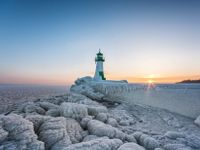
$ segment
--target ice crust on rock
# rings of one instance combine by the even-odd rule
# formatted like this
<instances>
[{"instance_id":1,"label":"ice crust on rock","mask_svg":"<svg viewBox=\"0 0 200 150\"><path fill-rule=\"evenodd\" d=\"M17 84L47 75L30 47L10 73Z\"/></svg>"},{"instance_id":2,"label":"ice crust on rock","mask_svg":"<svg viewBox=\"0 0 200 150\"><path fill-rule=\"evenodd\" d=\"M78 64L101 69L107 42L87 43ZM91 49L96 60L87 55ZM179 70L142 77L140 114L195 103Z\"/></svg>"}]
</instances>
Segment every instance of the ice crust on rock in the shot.
<instances>
[{"instance_id":1,"label":"ice crust on rock","mask_svg":"<svg viewBox=\"0 0 200 150\"><path fill-rule=\"evenodd\" d=\"M39 139L45 143L45 148L48 149L57 149L57 147L62 148L60 147L65 147L71 144L71 141L69 135L67 134L66 125L66 119L63 117L58 117L56 118L49 118L43 122L40 126L38 131Z\"/></svg>"},{"instance_id":2,"label":"ice crust on rock","mask_svg":"<svg viewBox=\"0 0 200 150\"><path fill-rule=\"evenodd\" d=\"M78 143L82 141L83 137L84 131L81 127L79 123L75 120L70 118L66 118L66 129L72 143L75 144L73 143Z\"/></svg>"},{"instance_id":3,"label":"ice crust on rock","mask_svg":"<svg viewBox=\"0 0 200 150\"><path fill-rule=\"evenodd\" d=\"M87 105L72 103L67 103L65 102L61 104L61 109L60 107L61 113L60 111L61 115L62 116L63 116L67 118L71 118L75 119L80 120L85 117L88 116L88 110L86 106Z\"/></svg>"},{"instance_id":4,"label":"ice crust on rock","mask_svg":"<svg viewBox=\"0 0 200 150\"><path fill-rule=\"evenodd\" d=\"M97 114L95 119L103 122L106 122L108 118L108 115L105 113L101 113Z\"/></svg>"},{"instance_id":5,"label":"ice crust on rock","mask_svg":"<svg viewBox=\"0 0 200 150\"><path fill-rule=\"evenodd\" d=\"M139 144L143 146L147 149L150 150L154 150L156 148L160 147L158 141L151 137L141 132L136 132L133 134L136 139L138 143Z\"/></svg>"},{"instance_id":6,"label":"ice crust on rock","mask_svg":"<svg viewBox=\"0 0 200 150\"><path fill-rule=\"evenodd\" d=\"M40 114L44 115L45 113L45 109L44 109L35 103L33 102L28 102L24 104L23 103L21 107L20 105L17 111L20 113L33 114Z\"/></svg>"},{"instance_id":7,"label":"ice crust on rock","mask_svg":"<svg viewBox=\"0 0 200 150\"><path fill-rule=\"evenodd\" d=\"M100 113L107 113L108 111L106 107L104 106L87 106L88 110L88 114L92 116L95 116L99 114Z\"/></svg>"},{"instance_id":8,"label":"ice crust on rock","mask_svg":"<svg viewBox=\"0 0 200 150\"><path fill-rule=\"evenodd\" d=\"M82 142L77 144L73 144L63 149L64 150L116 150L124 143L121 140L117 139L109 139L102 137L104 138L100 138L92 140L86 142Z\"/></svg>"},{"instance_id":9,"label":"ice crust on rock","mask_svg":"<svg viewBox=\"0 0 200 150\"><path fill-rule=\"evenodd\" d=\"M37 104L41 107L46 110L53 109L58 109L59 107L59 106L49 102L38 102Z\"/></svg>"},{"instance_id":10,"label":"ice crust on rock","mask_svg":"<svg viewBox=\"0 0 200 150\"><path fill-rule=\"evenodd\" d=\"M126 143L122 145L117 149L119 150L145 150L144 147L141 146L135 143L133 143L129 142L131 143Z\"/></svg>"},{"instance_id":11,"label":"ice crust on rock","mask_svg":"<svg viewBox=\"0 0 200 150\"><path fill-rule=\"evenodd\" d=\"M93 119L92 116L88 116L84 118L83 118L80 123L81 127L85 129L87 128L87 125L89 121Z\"/></svg>"},{"instance_id":12,"label":"ice crust on rock","mask_svg":"<svg viewBox=\"0 0 200 150\"><path fill-rule=\"evenodd\" d=\"M125 134L123 132L116 128L111 126L112 125L104 124L103 122L96 120L90 120L87 125L87 128L90 134L96 135L99 136L106 136L110 138L117 138L123 140L125 139Z\"/></svg>"},{"instance_id":13,"label":"ice crust on rock","mask_svg":"<svg viewBox=\"0 0 200 150\"><path fill-rule=\"evenodd\" d=\"M100 137L99 137L95 135L88 135L84 137L83 142L85 142L93 140L100 138ZM104 137L107 138L108 140L108 137ZM101 138L102 138L103 137L101 137Z\"/></svg>"},{"instance_id":14,"label":"ice crust on rock","mask_svg":"<svg viewBox=\"0 0 200 150\"><path fill-rule=\"evenodd\" d=\"M180 132L173 131L169 131L165 133L165 136L171 139L184 138L186 135Z\"/></svg>"},{"instance_id":15,"label":"ice crust on rock","mask_svg":"<svg viewBox=\"0 0 200 150\"><path fill-rule=\"evenodd\" d=\"M92 105L96 106L94 105L98 106L100 104L98 102L94 101L87 97L81 94L76 93L72 92L70 92L68 98L66 102L76 103L79 104Z\"/></svg>"},{"instance_id":16,"label":"ice crust on rock","mask_svg":"<svg viewBox=\"0 0 200 150\"><path fill-rule=\"evenodd\" d=\"M7 136L7 140L4 138L4 140L1 136L1 138L2 139L0 149L14 149L12 148L19 149L29 149L44 150L44 143L38 140L38 138L36 134L34 133L33 124L29 121L25 119L18 115L14 114L9 114L11 115L3 116L5 115L0 115L0 120L3 130L5 130L7 135L4 133L4 137L6 136Z\"/></svg>"},{"instance_id":17,"label":"ice crust on rock","mask_svg":"<svg viewBox=\"0 0 200 150\"><path fill-rule=\"evenodd\" d=\"M118 121L117 123L116 119L112 118L108 118L107 122L106 123L114 127L117 127L118 125Z\"/></svg>"},{"instance_id":18,"label":"ice crust on rock","mask_svg":"<svg viewBox=\"0 0 200 150\"><path fill-rule=\"evenodd\" d=\"M187 145L181 144L166 144L164 147L165 150L191 150L191 148L186 146Z\"/></svg>"}]
</instances>

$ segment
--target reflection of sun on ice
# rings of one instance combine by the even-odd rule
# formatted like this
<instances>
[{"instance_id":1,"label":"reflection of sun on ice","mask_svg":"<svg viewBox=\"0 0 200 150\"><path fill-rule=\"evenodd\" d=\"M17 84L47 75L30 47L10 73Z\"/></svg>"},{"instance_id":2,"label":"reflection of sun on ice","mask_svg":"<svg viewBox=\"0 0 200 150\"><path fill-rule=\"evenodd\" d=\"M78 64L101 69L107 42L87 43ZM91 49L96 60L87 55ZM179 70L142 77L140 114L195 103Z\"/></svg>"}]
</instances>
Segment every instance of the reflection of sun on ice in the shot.
<instances>
[{"instance_id":1,"label":"reflection of sun on ice","mask_svg":"<svg viewBox=\"0 0 200 150\"><path fill-rule=\"evenodd\" d=\"M152 89L155 88L155 85L153 80L151 79L150 79L146 82L148 82L148 89Z\"/></svg>"}]
</instances>

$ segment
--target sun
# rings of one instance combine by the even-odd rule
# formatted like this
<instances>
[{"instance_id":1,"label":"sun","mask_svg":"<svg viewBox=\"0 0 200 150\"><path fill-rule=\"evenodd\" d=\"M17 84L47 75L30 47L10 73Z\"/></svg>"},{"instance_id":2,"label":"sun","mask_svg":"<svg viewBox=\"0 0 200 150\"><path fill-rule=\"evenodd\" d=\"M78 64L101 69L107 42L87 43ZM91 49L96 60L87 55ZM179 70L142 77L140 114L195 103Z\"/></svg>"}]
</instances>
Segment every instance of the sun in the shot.
<instances>
[{"instance_id":1,"label":"sun","mask_svg":"<svg viewBox=\"0 0 200 150\"><path fill-rule=\"evenodd\" d=\"M150 84L154 83L154 81L150 79L148 81L149 85Z\"/></svg>"}]
</instances>

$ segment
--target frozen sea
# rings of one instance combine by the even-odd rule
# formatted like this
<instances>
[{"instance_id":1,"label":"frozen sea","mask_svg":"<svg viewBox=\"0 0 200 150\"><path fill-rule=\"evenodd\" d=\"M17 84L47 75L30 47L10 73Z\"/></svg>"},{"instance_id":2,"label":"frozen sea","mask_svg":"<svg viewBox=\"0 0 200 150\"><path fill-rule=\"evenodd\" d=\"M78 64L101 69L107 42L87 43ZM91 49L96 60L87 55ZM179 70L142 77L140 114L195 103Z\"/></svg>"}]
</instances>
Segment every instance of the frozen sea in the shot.
<instances>
[{"instance_id":1,"label":"frozen sea","mask_svg":"<svg viewBox=\"0 0 200 150\"><path fill-rule=\"evenodd\" d=\"M46 98L52 96L66 94L69 90L69 86L55 86L37 85L25 85L7 84L0 84L0 112L4 112L10 110L13 106L13 104L20 102L26 101L30 101L35 100L41 98Z\"/></svg>"},{"instance_id":2,"label":"frozen sea","mask_svg":"<svg viewBox=\"0 0 200 150\"><path fill-rule=\"evenodd\" d=\"M190 117L195 118L200 115L200 84L157 84L150 87L146 86L145 90L140 88L137 89L131 92L124 93L120 93L123 98L123 101L129 103L129 105L136 103L139 103L152 106L166 109L172 112L174 112ZM39 98L43 98L51 96L66 94L69 90L69 86L50 86L28 85L0 85L0 112L6 111L10 109L14 103L21 101L29 101L34 100ZM133 86L138 86L138 84L133 84Z\"/></svg>"},{"instance_id":3,"label":"frozen sea","mask_svg":"<svg viewBox=\"0 0 200 150\"><path fill-rule=\"evenodd\" d=\"M179 113L179 114L193 118L195 118L200 115L200 84L159 84L148 87L144 90L139 88L138 90L134 90L134 92L131 92L124 94L124 96L127 102L131 105L131 103L135 103L135 102L152 106L166 109L172 112ZM138 85L133 85L136 86Z\"/></svg>"}]
</instances>

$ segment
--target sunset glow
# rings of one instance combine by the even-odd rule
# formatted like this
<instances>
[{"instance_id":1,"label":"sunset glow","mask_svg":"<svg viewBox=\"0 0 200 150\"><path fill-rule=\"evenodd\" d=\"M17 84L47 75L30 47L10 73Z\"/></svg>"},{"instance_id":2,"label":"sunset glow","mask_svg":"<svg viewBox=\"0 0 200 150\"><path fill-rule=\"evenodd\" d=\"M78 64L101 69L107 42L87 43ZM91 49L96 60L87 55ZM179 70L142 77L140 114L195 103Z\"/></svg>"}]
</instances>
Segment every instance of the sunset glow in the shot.
<instances>
[{"instance_id":1,"label":"sunset glow","mask_svg":"<svg viewBox=\"0 0 200 150\"><path fill-rule=\"evenodd\" d=\"M200 12L198 0L192 3L188 1L180 2L182 1L137 1L75 1L59 1L21 1L17 2L11 1L0 1L0 18L1 22L0 31L0 84L12 83L21 84L72 84L77 77L88 76L94 76L95 66L94 58L100 47L105 57L104 68L106 78L116 80L127 80L132 83L173 83L188 79L200 79L200 63L199 59L200 53L200 20L199 16Z\"/></svg>"}]
</instances>

